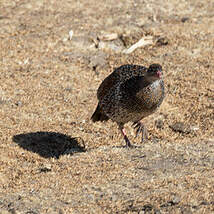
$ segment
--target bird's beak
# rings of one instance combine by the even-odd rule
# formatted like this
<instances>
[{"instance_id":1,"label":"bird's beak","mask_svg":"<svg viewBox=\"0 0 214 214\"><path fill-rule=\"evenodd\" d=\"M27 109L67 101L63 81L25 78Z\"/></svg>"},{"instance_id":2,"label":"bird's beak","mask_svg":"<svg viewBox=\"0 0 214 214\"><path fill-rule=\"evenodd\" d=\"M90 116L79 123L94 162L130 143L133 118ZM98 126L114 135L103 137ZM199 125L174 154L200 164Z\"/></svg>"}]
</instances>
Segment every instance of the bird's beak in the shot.
<instances>
[{"instance_id":1,"label":"bird's beak","mask_svg":"<svg viewBox=\"0 0 214 214\"><path fill-rule=\"evenodd\" d=\"M160 79L161 78L162 74L160 70L157 71L157 75Z\"/></svg>"}]
</instances>

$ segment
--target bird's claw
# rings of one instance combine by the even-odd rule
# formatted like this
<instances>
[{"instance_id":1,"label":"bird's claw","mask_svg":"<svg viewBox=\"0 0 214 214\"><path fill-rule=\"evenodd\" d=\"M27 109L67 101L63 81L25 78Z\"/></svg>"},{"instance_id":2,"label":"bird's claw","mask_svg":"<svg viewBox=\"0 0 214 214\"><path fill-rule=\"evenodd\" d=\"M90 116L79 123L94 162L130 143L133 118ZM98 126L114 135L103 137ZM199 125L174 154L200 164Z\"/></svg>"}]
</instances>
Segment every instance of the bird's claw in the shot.
<instances>
[{"instance_id":1,"label":"bird's claw","mask_svg":"<svg viewBox=\"0 0 214 214\"><path fill-rule=\"evenodd\" d=\"M140 122L134 122L133 124L134 128L138 129L136 131L136 136L137 138L139 134L142 133L142 140L140 141L145 142L143 141L148 139L148 132L144 124Z\"/></svg>"}]
</instances>

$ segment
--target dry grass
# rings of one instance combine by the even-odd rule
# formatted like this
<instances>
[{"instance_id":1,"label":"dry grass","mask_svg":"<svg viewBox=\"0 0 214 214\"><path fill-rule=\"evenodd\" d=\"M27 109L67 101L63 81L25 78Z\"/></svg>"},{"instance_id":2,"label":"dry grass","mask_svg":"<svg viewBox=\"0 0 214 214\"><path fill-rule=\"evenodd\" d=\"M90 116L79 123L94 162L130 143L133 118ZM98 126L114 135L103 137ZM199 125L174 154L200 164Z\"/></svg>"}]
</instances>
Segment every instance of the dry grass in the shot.
<instances>
[{"instance_id":1,"label":"dry grass","mask_svg":"<svg viewBox=\"0 0 214 214\"><path fill-rule=\"evenodd\" d=\"M157 4L152 1L122 1L115 4L114 0L102 1L46 1L4 1L0 2L0 107L0 134L1 138L0 151L0 213L170 213L214 213L213 183L214 179L213 167L214 161L214 114L213 110L214 78L214 48L214 5L212 0L166 1ZM159 111L145 120L150 134L148 143L140 144L140 139L135 139L133 129L127 124L128 135L139 147L135 149L122 148L123 141L115 124L111 122L94 124L89 120L97 103L96 90L101 82L115 67L128 63L142 64L147 66L154 61L163 65L167 95ZM155 40L167 41L165 45L158 43L137 49L129 55L122 54L120 50L114 51L109 45L103 50L94 45L97 36L106 32L125 36L127 45L131 46L143 36L152 36ZM177 122L182 122L191 129L190 133L180 133L174 131L169 127ZM105 43L122 47L123 42L119 39ZM154 122L159 119L163 122L162 130L156 127ZM68 32L72 29L75 34L70 41ZM94 60L93 56L98 56L99 61Z\"/></svg>"}]
</instances>

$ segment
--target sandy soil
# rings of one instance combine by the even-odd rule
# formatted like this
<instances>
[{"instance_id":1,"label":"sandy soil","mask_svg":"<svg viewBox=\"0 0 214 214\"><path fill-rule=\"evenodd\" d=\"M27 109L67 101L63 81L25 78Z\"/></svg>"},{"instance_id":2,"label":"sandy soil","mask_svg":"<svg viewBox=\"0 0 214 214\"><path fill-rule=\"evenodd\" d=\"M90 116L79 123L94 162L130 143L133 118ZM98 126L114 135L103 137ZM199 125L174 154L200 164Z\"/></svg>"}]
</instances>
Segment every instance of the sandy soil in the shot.
<instances>
[{"instance_id":1,"label":"sandy soil","mask_svg":"<svg viewBox=\"0 0 214 214\"><path fill-rule=\"evenodd\" d=\"M55 1L51 0L18 0L12 1L0 0L0 140L0 213L31 213L35 214L42 213L140 213L214 213L214 78L214 2L210 0L169 1L137 0L118 1L72 0ZM152 63L159 63L163 66L167 95L159 111L143 121L149 129L149 140L142 144L139 138L135 138L134 129L127 123L128 137L139 147L127 150L116 125L112 122L94 124L89 120L97 104L96 91L102 80L116 67L127 63L132 63L148 66ZM151 36L152 44L137 49L128 55L122 52L145 36ZM117 38L108 42L102 38L111 33L117 34ZM69 33L72 29L73 37L69 39Z\"/></svg>"}]
</instances>

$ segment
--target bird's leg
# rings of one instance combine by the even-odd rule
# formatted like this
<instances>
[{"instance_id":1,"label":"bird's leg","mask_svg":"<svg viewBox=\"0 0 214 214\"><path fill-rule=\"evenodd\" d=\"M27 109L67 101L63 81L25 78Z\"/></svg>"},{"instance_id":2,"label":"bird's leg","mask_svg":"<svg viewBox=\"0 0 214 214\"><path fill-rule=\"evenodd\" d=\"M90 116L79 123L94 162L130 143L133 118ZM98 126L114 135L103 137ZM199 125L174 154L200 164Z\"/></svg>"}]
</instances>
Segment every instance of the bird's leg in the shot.
<instances>
[{"instance_id":1,"label":"bird's leg","mask_svg":"<svg viewBox=\"0 0 214 214\"><path fill-rule=\"evenodd\" d=\"M139 122L134 122L133 124L134 128L138 129L136 131L136 137L140 134L138 133L142 133L142 142L145 142L143 141L148 139L148 132L145 126L142 122L138 121Z\"/></svg>"},{"instance_id":2,"label":"bird's leg","mask_svg":"<svg viewBox=\"0 0 214 214\"><path fill-rule=\"evenodd\" d=\"M123 124L119 124L119 128L123 136L126 143L126 147L131 147L132 146L127 136L125 131L124 126Z\"/></svg>"}]
</instances>

